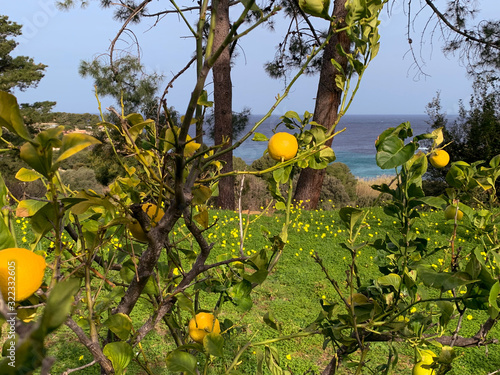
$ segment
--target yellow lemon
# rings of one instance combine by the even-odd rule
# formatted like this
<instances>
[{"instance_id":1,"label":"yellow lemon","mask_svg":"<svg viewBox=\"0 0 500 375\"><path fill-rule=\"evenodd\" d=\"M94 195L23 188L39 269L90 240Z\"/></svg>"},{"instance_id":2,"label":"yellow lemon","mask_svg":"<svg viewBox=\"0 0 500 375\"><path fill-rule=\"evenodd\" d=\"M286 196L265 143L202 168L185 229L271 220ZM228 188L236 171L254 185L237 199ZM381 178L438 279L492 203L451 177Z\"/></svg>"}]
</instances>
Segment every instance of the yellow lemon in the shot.
<instances>
[{"instance_id":1,"label":"yellow lemon","mask_svg":"<svg viewBox=\"0 0 500 375\"><path fill-rule=\"evenodd\" d=\"M449 162L450 161L450 157L448 153L444 150L437 150L430 155L429 160L432 165L436 168L442 168L446 166Z\"/></svg>"},{"instance_id":2,"label":"yellow lemon","mask_svg":"<svg viewBox=\"0 0 500 375\"><path fill-rule=\"evenodd\" d=\"M417 362L414 366L412 371L412 375L436 375L436 371L432 368L430 368L430 364L433 362L429 363L421 362Z\"/></svg>"},{"instance_id":3,"label":"yellow lemon","mask_svg":"<svg viewBox=\"0 0 500 375\"><path fill-rule=\"evenodd\" d=\"M22 301L28 298L39 289L43 281L46 265L45 258L32 252L32 251L22 248L9 248L0 251L0 287L4 300L8 302L13 298L17 302Z\"/></svg>"},{"instance_id":4,"label":"yellow lemon","mask_svg":"<svg viewBox=\"0 0 500 375\"><path fill-rule=\"evenodd\" d=\"M273 135L270 139L268 145L268 151L270 156L274 159L280 161L285 161L294 158L297 153L298 149L298 143L296 138L292 135L288 133L284 132L280 132Z\"/></svg>"},{"instance_id":5,"label":"yellow lemon","mask_svg":"<svg viewBox=\"0 0 500 375\"><path fill-rule=\"evenodd\" d=\"M143 212L146 212L150 219L150 224L154 227L161 219L164 215L164 211L160 208L157 209L157 205L150 203L146 203L142 205ZM142 242L149 242L146 234L143 230L140 224L134 219L134 222L129 224L128 227L129 230L132 234L135 239Z\"/></svg>"},{"instance_id":6,"label":"yellow lemon","mask_svg":"<svg viewBox=\"0 0 500 375\"><path fill-rule=\"evenodd\" d=\"M195 317L191 319L188 326L189 332L190 337L195 341L202 344L204 338L207 334L212 332L216 334L220 334L220 325L218 319L215 318L213 314L204 312L199 312Z\"/></svg>"}]
</instances>

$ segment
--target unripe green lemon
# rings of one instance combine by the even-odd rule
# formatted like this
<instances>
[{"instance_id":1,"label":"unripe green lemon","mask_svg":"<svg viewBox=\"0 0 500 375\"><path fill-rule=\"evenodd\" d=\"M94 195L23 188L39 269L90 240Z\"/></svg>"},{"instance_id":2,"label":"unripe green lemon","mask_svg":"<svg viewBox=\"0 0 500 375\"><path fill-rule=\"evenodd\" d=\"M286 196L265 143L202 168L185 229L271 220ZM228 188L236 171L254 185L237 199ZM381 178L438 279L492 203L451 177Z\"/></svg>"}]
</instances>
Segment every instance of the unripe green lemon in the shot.
<instances>
[{"instance_id":1,"label":"unripe green lemon","mask_svg":"<svg viewBox=\"0 0 500 375\"><path fill-rule=\"evenodd\" d=\"M455 214L457 217L457 221L458 221L462 220L463 216L463 212L460 210L459 209L457 215L456 213L457 209L457 207L453 205L448 205L450 206L447 206L444 212L445 218L447 220L453 219L455 218Z\"/></svg>"}]
</instances>

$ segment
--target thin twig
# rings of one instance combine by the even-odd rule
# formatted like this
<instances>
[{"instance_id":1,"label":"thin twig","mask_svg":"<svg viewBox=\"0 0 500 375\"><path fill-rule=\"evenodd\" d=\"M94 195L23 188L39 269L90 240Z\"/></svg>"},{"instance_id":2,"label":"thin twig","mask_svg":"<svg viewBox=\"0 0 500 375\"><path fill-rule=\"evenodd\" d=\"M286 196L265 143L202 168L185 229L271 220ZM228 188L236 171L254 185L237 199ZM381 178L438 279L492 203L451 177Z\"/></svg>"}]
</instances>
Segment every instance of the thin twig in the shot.
<instances>
[{"instance_id":1,"label":"thin twig","mask_svg":"<svg viewBox=\"0 0 500 375\"><path fill-rule=\"evenodd\" d=\"M96 363L96 360L91 361L91 362L77 368L69 369L67 369L64 373L63 371L63 375L67 375L71 373L79 371L92 366Z\"/></svg>"}]
</instances>

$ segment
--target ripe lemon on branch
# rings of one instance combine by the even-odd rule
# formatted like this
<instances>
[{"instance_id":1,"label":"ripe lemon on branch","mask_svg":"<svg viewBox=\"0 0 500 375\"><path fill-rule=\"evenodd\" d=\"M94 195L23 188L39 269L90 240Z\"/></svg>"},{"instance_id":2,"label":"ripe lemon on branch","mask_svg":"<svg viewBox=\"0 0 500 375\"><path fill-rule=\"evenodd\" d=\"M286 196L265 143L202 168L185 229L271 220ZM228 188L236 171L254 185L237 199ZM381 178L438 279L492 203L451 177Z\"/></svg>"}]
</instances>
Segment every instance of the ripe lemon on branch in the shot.
<instances>
[{"instance_id":1,"label":"ripe lemon on branch","mask_svg":"<svg viewBox=\"0 0 500 375\"><path fill-rule=\"evenodd\" d=\"M203 339L207 334L211 333L220 334L220 325L218 319L215 318L213 314L204 312L199 312L195 317L190 320L188 327L190 337L195 341L199 343L203 343Z\"/></svg>"},{"instance_id":2,"label":"ripe lemon on branch","mask_svg":"<svg viewBox=\"0 0 500 375\"><path fill-rule=\"evenodd\" d=\"M440 149L435 151L429 156L429 160L432 165L436 168L442 168L446 166L449 162L450 161L450 157L448 153L444 150Z\"/></svg>"},{"instance_id":3,"label":"ripe lemon on branch","mask_svg":"<svg viewBox=\"0 0 500 375\"><path fill-rule=\"evenodd\" d=\"M412 370L412 375L436 375L436 370L430 366L434 363L434 357L438 357L430 350L419 350L420 356L421 356L421 360L415 364Z\"/></svg>"},{"instance_id":4,"label":"ripe lemon on branch","mask_svg":"<svg viewBox=\"0 0 500 375\"><path fill-rule=\"evenodd\" d=\"M141 206L143 210L149 217L151 226L154 227L161 219L164 215L164 211L160 208L159 208L154 204L150 203L146 203ZM135 221L127 226L133 237L139 241L144 242L148 242L147 234L146 234L137 220L133 220Z\"/></svg>"},{"instance_id":5,"label":"ripe lemon on branch","mask_svg":"<svg viewBox=\"0 0 500 375\"><path fill-rule=\"evenodd\" d=\"M294 158L297 153L298 149L298 143L296 138L292 135L288 133L284 132L280 132L273 135L270 139L268 145L268 151L271 158L275 160L282 161L286 161Z\"/></svg>"},{"instance_id":6,"label":"ripe lemon on branch","mask_svg":"<svg viewBox=\"0 0 500 375\"><path fill-rule=\"evenodd\" d=\"M38 290L42 283L46 266L45 258L32 252L32 251L22 248L9 248L0 251L0 290L5 301L9 301L14 293L14 300L17 302L25 300Z\"/></svg>"}]
</instances>

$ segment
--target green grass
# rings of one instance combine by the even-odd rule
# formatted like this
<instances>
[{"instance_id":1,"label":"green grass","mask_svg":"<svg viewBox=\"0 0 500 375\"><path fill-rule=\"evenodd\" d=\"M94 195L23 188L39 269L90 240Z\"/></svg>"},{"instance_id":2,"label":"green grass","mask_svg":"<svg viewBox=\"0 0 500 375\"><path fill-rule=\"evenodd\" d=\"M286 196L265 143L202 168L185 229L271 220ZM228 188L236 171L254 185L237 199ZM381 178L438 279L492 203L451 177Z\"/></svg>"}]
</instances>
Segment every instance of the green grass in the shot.
<instances>
[{"instance_id":1,"label":"green grass","mask_svg":"<svg viewBox=\"0 0 500 375\"><path fill-rule=\"evenodd\" d=\"M243 314L229 303L224 304L219 316L219 320L230 319L237 325L233 333L226 335L226 356L221 362L229 363L237 350L249 340L256 342L276 337L280 334L263 323L263 315L268 312L273 314L283 327L282 335L288 335L298 332L314 320L321 310L320 300L333 301L339 298L311 256L314 251L322 258L331 276L343 285L351 256L340 245L346 238L346 232L340 222L338 211L307 211L295 210L289 233L289 240L282 257L276 268L263 284L252 293L253 309ZM331 358L333 351L330 347L322 350L323 336L315 336L284 341L272 344L279 349L282 367L288 367L295 374L302 374L308 370L318 371L324 368ZM218 256L225 257L239 254L238 215L234 212L210 210L210 221L216 224L206 233L209 241L215 242L210 261L214 261ZM68 328L62 328L48 339L49 354L57 359L51 373L58 374L69 368L78 367L93 360L87 350L78 343L73 333ZM500 347L490 346L486 348L458 349L460 355L449 375L485 375L500 368ZM168 374L164 363L167 352L173 349L167 328L161 325L142 341L142 348L149 361L151 371L156 374ZM447 245L452 233L452 226L444 221L442 212L424 212L414 227L429 241L429 250ZM282 213L262 216L251 225L244 243L244 253L250 255L269 244L262 235L262 228L266 228L274 235L280 232L284 219ZM371 242L394 230L395 225L393 219L385 215L381 208L373 208L366 219L367 226L362 230L360 241ZM361 251L357 260L363 282L380 275L373 261L375 250L367 245ZM408 346L397 344L399 359L397 374L410 374L413 363L413 350ZM487 316L485 312L472 311L470 320L465 318L462 335L473 335ZM242 363L237 369L243 374L255 374L256 353L251 349L242 356ZM370 365L385 362L388 349L382 344L372 344L369 357ZM132 317L136 329L150 313L150 306L140 302ZM469 240L470 234L460 226L457 237L457 243L465 254L473 245ZM201 292L200 297L200 308L208 310L214 309L217 296ZM434 255L432 261L436 268L446 268L446 257L442 252ZM129 366L128 374L141 374L146 373L135 362ZM95 365L77 373L82 374L99 374L99 367ZM24 224L20 223L20 238L25 237L29 242L29 234ZM500 337L500 329L496 326L489 337ZM220 365L215 365L210 374L218 374L222 372ZM343 365L339 371L340 375L353 373ZM176 237L181 238L181 229L176 229Z\"/></svg>"}]
</instances>

